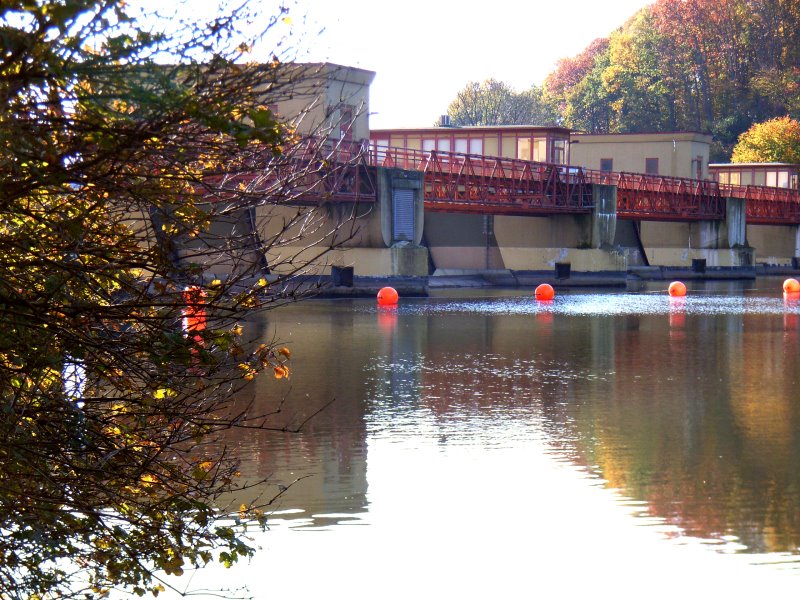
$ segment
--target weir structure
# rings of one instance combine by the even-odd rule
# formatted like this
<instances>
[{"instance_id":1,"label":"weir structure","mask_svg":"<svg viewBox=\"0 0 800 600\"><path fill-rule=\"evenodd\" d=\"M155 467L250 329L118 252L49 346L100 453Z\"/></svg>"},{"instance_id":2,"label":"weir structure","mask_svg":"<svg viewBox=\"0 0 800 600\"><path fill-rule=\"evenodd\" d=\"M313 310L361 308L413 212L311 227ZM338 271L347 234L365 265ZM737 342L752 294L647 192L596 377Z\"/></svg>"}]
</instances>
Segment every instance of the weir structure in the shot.
<instances>
[{"instance_id":1,"label":"weir structure","mask_svg":"<svg viewBox=\"0 0 800 600\"><path fill-rule=\"evenodd\" d=\"M316 148L326 159L310 168L298 151L298 169L308 174L289 202L258 204L224 226L252 231L252 249L263 272L279 272L274 247L308 264L307 273L324 275L351 268L356 275L397 277L455 273L498 273L551 270L566 265L574 272L623 272L645 266L686 267L701 263L709 267L751 267L759 263L797 267L800 250L800 194L797 189L743 185L711 180L708 165L709 136L691 133L647 134L652 154L636 153L636 134L614 139L626 148L612 159L601 148L607 140L575 133L564 127L429 128L420 130L369 132L368 91L374 72L322 63L303 76L316 83L277 110L283 115L303 114L299 124L324 137ZM627 155L643 163L643 170L662 167L672 176L611 171L610 165L624 166ZM296 216L298 207L314 206L317 219L313 228ZM600 170L569 164L581 154L596 157ZM279 236L288 243L270 245ZM332 249L320 256L319 248Z\"/></svg>"},{"instance_id":2,"label":"weir structure","mask_svg":"<svg viewBox=\"0 0 800 600\"><path fill-rule=\"evenodd\" d=\"M768 228L773 238L786 242L781 259L787 266L800 252L800 195L796 190L749 186L722 185L713 181L627 173L611 173L547 163L437 151L423 151L372 146L368 151L354 146L353 153L361 153L361 159L324 184L329 188L310 190L298 203L321 204L333 227L354 218L353 235L319 265L319 273L328 273L331 267L353 267L357 275L416 276L448 273L549 270L567 262L575 272L620 272L642 265L686 267L701 261L709 267L753 267L759 249L748 244L748 236Z\"/></svg>"}]
</instances>

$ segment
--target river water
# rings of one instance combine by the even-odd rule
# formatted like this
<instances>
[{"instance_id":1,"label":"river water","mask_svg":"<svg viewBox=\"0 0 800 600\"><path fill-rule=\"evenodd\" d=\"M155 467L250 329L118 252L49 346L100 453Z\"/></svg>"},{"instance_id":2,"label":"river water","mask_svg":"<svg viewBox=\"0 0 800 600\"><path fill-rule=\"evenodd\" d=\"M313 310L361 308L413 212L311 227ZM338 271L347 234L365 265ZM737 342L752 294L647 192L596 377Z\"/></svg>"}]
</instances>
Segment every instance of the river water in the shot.
<instances>
[{"instance_id":1,"label":"river water","mask_svg":"<svg viewBox=\"0 0 800 600\"><path fill-rule=\"evenodd\" d=\"M685 299L669 299L661 282L636 293L601 290L560 293L552 303L535 302L530 291L442 291L427 299L402 299L397 309L378 308L373 300L312 300L270 312L256 330L263 340L281 339L292 349L292 378L260 381L247 392L261 412L282 409L269 421L276 427L295 427L322 408L298 433L236 432L227 443L243 455L243 479L269 478L271 482L235 499L236 504L274 497L269 532L254 534L253 543L261 548L253 560L226 571L207 569L177 582L192 589L224 588L257 598L569 598L593 595L621 598L756 598L797 595L800 577L800 303L782 296L780 279L744 283L694 283Z\"/></svg>"}]
</instances>

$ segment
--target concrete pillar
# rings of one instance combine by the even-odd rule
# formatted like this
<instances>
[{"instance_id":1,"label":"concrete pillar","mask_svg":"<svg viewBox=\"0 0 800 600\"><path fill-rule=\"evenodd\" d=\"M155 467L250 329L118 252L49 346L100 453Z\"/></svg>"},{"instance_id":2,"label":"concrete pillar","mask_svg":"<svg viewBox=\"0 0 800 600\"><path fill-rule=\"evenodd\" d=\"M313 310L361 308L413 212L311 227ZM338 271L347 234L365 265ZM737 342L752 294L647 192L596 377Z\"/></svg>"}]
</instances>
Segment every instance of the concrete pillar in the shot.
<instances>
[{"instance_id":1,"label":"concrete pillar","mask_svg":"<svg viewBox=\"0 0 800 600\"><path fill-rule=\"evenodd\" d=\"M795 226L795 244L794 257L800 257L800 226Z\"/></svg>"},{"instance_id":2,"label":"concrete pillar","mask_svg":"<svg viewBox=\"0 0 800 600\"><path fill-rule=\"evenodd\" d=\"M391 251L391 276L428 276L429 253L427 248L421 246L424 222L423 181L423 173L418 171L408 171L400 169L379 167L376 174L378 203L381 216L381 231L384 243Z\"/></svg>"},{"instance_id":3,"label":"concrete pillar","mask_svg":"<svg viewBox=\"0 0 800 600\"><path fill-rule=\"evenodd\" d=\"M740 198L726 198L726 216L724 221L700 221L698 229L699 249L709 249L713 250L720 249L730 249L747 247L746 226L745 200Z\"/></svg>"},{"instance_id":4,"label":"concrete pillar","mask_svg":"<svg viewBox=\"0 0 800 600\"><path fill-rule=\"evenodd\" d=\"M727 231L727 244L729 248L744 247L748 246L746 231L746 201L742 198L726 198L726 218L725 222Z\"/></svg>"},{"instance_id":5,"label":"concrete pillar","mask_svg":"<svg viewBox=\"0 0 800 600\"><path fill-rule=\"evenodd\" d=\"M617 187L613 185L604 185L594 184L593 189L594 208L592 218L591 247L595 249L611 249L615 240L617 217Z\"/></svg>"}]
</instances>

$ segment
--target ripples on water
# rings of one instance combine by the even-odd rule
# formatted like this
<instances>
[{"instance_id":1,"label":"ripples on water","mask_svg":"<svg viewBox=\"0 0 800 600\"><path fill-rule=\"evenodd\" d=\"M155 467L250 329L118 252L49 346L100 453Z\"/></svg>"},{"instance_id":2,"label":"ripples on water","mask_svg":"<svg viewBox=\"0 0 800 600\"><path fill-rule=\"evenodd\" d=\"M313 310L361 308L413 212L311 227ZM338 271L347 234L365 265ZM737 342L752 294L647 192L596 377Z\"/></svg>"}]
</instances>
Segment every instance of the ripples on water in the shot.
<instances>
[{"instance_id":1,"label":"ripples on water","mask_svg":"<svg viewBox=\"0 0 800 600\"><path fill-rule=\"evenodd\" d=\"M243 465L243 472L284 480L308 475L283 498L264 543L269 549L262 565L303 581L303 589L320 593L348 590L350 597L518 598L553 588L564 598L594 594L601 581L617 590L617 597L763 597L795 590L800 532L800 409L797 405L800 361L800 305L770 291L708 288L674 300L663 293L570 292L544 304L516 291L491 294L457 292L427 299L403 299L396 309L377 308L372 301L311 302L274 312L269 323L276 332L289 331L294 363L291 396L300 419L333 397L337 401L297 436L237 441L247 448L259 447L258 458ZM651 582L700 576L705 583L679 592ZM334 587L303 580L307 568ZM414 584L427 578L435 582L422 593ZM258 594L295 588L257 586ZM411 576L404 584L393 576L398 568ZM354 578L347 585L334 583L343 572ZM255 395L267 399L277 392L266 387ZM777 575L785 570L792 574L789 584ZM288 534L318 532L311 539Z\"/></svg>"}]
</instances>

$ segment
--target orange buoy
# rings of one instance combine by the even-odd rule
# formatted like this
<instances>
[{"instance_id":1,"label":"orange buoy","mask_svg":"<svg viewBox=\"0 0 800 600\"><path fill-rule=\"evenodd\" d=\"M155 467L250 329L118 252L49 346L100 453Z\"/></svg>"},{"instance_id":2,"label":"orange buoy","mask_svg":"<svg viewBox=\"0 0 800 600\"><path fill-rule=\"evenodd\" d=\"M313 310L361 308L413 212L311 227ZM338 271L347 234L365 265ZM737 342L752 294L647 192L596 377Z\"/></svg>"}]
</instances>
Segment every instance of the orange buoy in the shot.
<instances>
[{"instance_id":1,"label":"orange buoy","mask_svg":"<svg viewBox=\"0 0 800 600\"><path fill-rule=\"evenodd\" d=\"M384 306L389 306L396 305L399 299L399 295L397 291L393 288L388 286L383 288L378 292L377 297L377 301L379 305Z\"/></svg>"},{"instance_id":2,"label":"orange buoy","mask_svg":"<svg viewBox=\"0 0 800 600\"><path fill-rule=\"evenodd\" d=\"M800 283L797 279L791 278L787 278L783 283L783 291L786 293L795 293L800 292Z\"/></svg>"},{"instance_id":3,"label":"orange buoy","mask_svg":"<svg viewBox=\"0 0 800 600\"><path fill-rule=\"evenodd\" d=\"M534 295L537 300L552 300L555 294L554 289L550 284L544 283L536 287Z\"/></svg>"},{"instance_id":4,"label":"orange buoy","mask_svg":"<svg viewBox=\"0 0 800 600\"><path fill-rule=\"evenodd\" d=\"M687 291L685 284L679 281L675 281L669 284L668 290L668 294L673 297L682 297L686 295Z\"/></svg>"},{"instance_id":5,"label":"orange buoy","mask_svg":"<svg viewBox=\"0 0 800 600\"><path fill-rule=\"evenodd\" d=\"M183 301L185 305L181 310L183 319L182 325L185 333L192 334L199 332L206 329L206 312L205 308L206 292L201 288L197 286L188 286L183 293Z\"/></svg>"}]
</instances>

